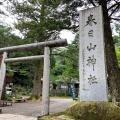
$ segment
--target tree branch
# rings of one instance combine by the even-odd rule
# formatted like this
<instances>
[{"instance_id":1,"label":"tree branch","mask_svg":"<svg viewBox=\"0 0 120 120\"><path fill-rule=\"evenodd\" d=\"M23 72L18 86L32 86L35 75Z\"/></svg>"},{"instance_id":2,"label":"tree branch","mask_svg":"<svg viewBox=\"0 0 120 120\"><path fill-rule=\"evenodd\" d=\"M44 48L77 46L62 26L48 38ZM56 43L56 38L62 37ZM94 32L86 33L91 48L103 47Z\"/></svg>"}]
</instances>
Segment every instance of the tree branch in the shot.
<instances>
[{"instance_id":1,"label":"tree branch","mask_svg":"<svg viewBox=\"0 0 120 120\"><path fill-rule=\"evenodd\" d=\"M110 2L112 0L107 0L107 2Z\"/></svg>"},{"instance_id":2,"label":"tree branch","mask_svg":"<svg viewBox=\"0 0 120 120\"><path fill-rule=\"evenodd\" d=\"M112 18L110 19L120 21L120 19L118 18Z\"/></svg>"},{"instance_id":3,"label":"tree branch","mask_svg":"<svg viewBox=\"0 0 120 120\"><path fill-rule=\"evenodd\" d=\"M119 9L119 6L116 6L116 7L111 13L109 16L111 17L114 12L118 9Z\"/></svg>"},{"instance_id":4,"label":"tree branch","mask_svg":"<svg viewBox=\"0 0 120 120\"><path fill-rule=\"evenodd\" d=\"M35 20L38 24L39 23L37 19L34 15L31 15L31 19Z\"/></svg>"},{"instance_id":5,"label":"tree branch","mask_svg":"<svg viewBox=\"0 0 120 120\"><path fill-rule=\"evenodd\" d=\"M65 27L61 26L63 27L59 27L63 29L68 29L69 30L78 28L80 26L73 26L71 27L67 26L69 27Z\"/></svg>"},{"instance_id":6,"label":"tree branch","mask_svg":"<svg viewBox=\"0 0 120 120\"><path fill-rule=\"evenodd\" d=\"M93 6L96 6L94 2L92 1L94 0L89 0Z\"/></svg>"},{"instance_id":7,"label":"tree branch","mask_svg":"<svg viewBox=\"0 0 120 120\"><path fill-rule=\"evenodd\" d=\"M116 2L118 3L112 5L112 6L108 8L108 11L113 8L117 5L118 7L120 4L120 2Z\"/></svg>"}]
</instances>

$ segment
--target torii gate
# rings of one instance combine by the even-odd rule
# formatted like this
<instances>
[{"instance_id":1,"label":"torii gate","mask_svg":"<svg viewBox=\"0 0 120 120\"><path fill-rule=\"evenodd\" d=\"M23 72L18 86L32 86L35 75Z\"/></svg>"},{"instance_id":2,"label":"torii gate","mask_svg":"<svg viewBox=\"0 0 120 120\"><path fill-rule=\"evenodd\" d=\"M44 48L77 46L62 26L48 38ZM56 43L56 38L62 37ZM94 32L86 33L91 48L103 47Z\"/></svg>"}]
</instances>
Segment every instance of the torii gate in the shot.
<instances>
[{"instance_id":1,"label":"torii gate","mask_svg":"<svg viewBox=\"0 0 120 120\"><path fill-rule=\"evenodd\" d=\"M8 47L2 48L0 48L0 53L3 53L3 57L0 70L0 100L2 95L4 83L6 71L6 63L18 62L27 61L31 61L40 60L44 58L44 65L43 78L43 82L42 99L42 103L43 107L42 111L42 115L48 115L49 113L49 102L50 104L49 93L50 71L50 48L54 47L67 46L67 40L63 39L58 40L44 42L36 43L21 45ZM41 49L44 48L44 55L35 56L25 57L11 58L7 58L7 53L14 52L26 51L37 50Z\"/></svg>"}]
</instances>

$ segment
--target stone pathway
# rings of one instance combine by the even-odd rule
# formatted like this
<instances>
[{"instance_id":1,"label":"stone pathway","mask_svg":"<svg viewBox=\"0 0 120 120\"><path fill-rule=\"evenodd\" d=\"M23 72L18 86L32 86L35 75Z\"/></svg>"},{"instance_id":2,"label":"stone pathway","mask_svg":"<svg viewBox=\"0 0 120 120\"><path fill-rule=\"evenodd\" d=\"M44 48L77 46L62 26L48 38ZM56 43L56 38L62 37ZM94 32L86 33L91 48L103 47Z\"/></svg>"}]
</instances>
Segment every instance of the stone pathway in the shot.
<instances>
[{"instance_id":1,"label":"stone pathway","mask_svg":"<svg viewBox=\"0 0 120 120\"><path fill-rule=\"evenodd\" d=\"M37 118L33 117L25 116L21 115L7 114L0 114L0 120L37 120Z\"/></svg>"},{"instance_id":2,"label":"stone pathway","mask_svg":"<svg viewBox=\"0 0 120 120\"><path fill-rule=\"evenodd\" d=\"M0 107L2 108L2 114L0 114L0 120L37 120L37 117L40 116L41 116L42 108L42 103L37 101L37 102L32 101L28 101L24 103L14 103L13 106L4 107ZM66 110L68 107L69 106L73 103L74 103L71 97L71 99L57 98L58 99L54 98L53 98L51 99L50 100L50 114L56 113L62 111Z\"/></svg>"}]
</instances>

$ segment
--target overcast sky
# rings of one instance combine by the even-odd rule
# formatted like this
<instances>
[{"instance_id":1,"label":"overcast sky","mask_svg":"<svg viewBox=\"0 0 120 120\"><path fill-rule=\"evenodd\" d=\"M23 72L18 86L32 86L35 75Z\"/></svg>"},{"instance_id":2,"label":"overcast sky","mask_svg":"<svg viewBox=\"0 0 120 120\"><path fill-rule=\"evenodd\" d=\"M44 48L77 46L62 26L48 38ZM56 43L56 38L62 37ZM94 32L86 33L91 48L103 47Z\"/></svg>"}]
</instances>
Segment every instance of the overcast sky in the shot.
<instances>
[{"instance_id":1,"label":"overcast sky","mask_svg":"<svg viewBox=\"0 0 120 120\"><path fill-rule=\"evenodd\" d=\"M17 21L14 16L9 13L5 8L4 6L0 5L0 10L1 10L5 12L7 16L0 15L0 22L6 26L9 26L13 28L13 33L17 34L15 35L20 35L20 34L19 30L16 30L14 26L14 23L18 22ZM63 39L67 39L69 44L70 43L71 43L72 40L73 42L75 35L76 34L74 34L70 31L66 30L62 30L60 33L60 37Z\"/></svg>"}]
</instances>

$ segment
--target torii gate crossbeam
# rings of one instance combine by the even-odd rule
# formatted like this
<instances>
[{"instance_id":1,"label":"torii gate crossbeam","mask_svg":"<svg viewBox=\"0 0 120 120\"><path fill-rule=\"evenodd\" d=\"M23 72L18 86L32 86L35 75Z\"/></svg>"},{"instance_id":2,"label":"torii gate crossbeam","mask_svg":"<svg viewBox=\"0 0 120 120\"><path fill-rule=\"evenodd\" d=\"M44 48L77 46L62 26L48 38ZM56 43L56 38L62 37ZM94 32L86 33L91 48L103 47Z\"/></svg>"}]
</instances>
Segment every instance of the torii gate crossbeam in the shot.
<instances>
[{"instance_id":1,"label":"torii gate crossbeam","mask_svg":"<svg viewBox=\"0 0 120 120\"><path fill-rule=\"evenodd\" d=\"M45 47L50 47L50 48L54 47L67 46L67 40L65 39L58 39L60 40L49 41L36 43L28 44L21 45L8 47L2 48L0 48L0 53L7 52L7 53L14 52L26 51L37 50L41 49Z\"/></svg>"}]
</instances>

